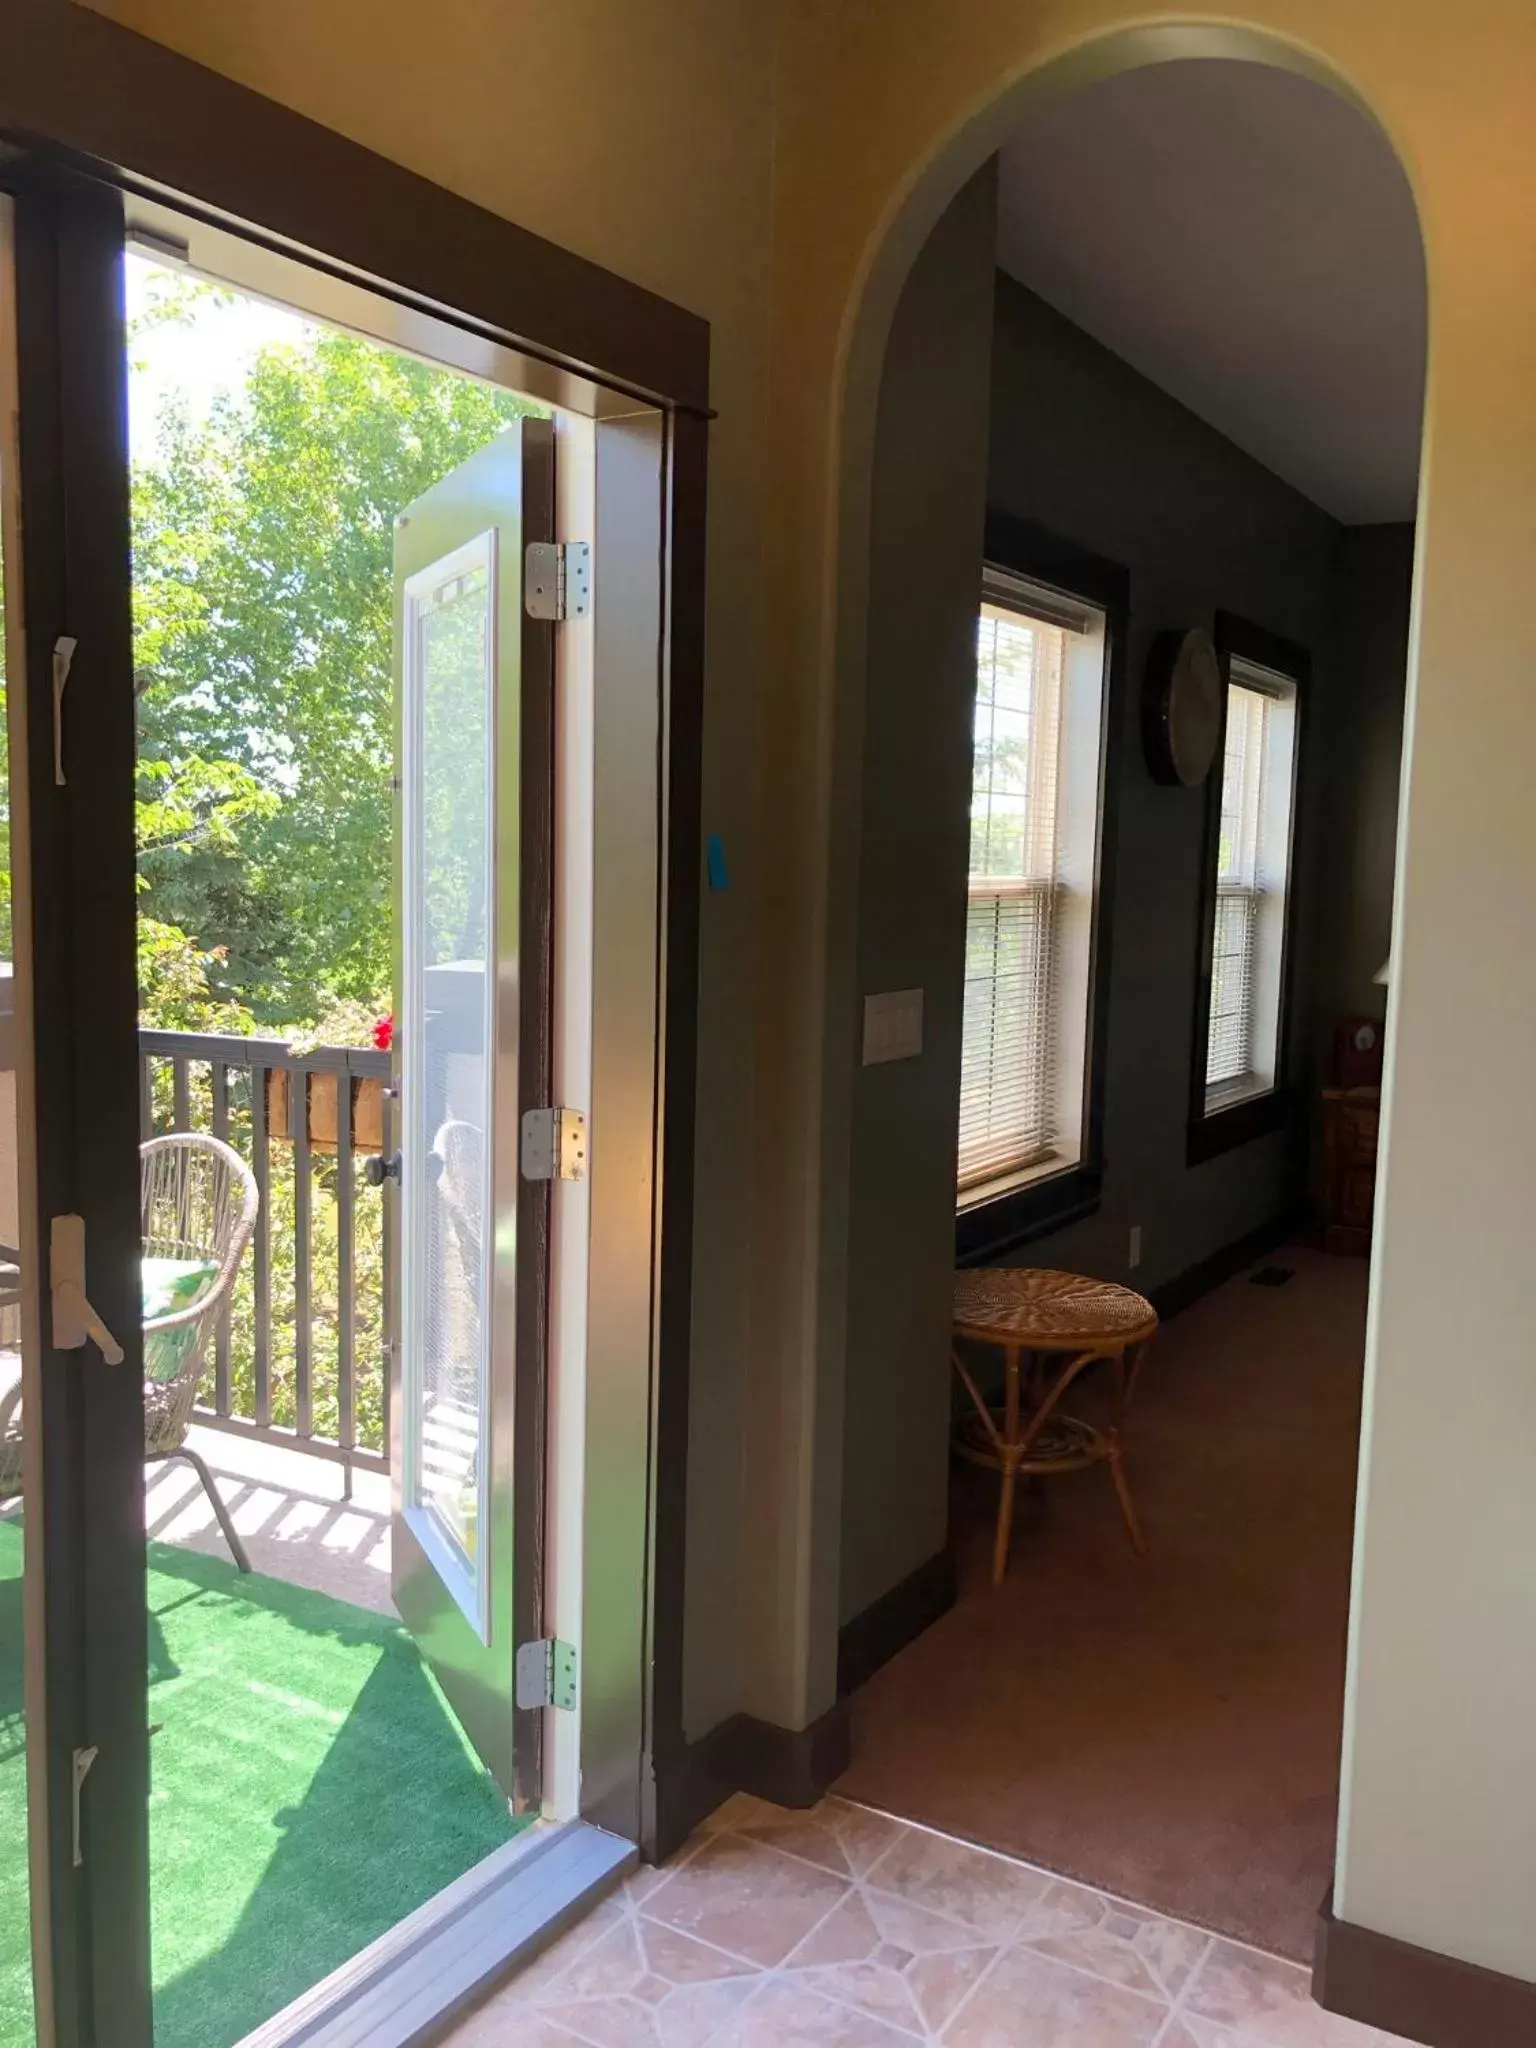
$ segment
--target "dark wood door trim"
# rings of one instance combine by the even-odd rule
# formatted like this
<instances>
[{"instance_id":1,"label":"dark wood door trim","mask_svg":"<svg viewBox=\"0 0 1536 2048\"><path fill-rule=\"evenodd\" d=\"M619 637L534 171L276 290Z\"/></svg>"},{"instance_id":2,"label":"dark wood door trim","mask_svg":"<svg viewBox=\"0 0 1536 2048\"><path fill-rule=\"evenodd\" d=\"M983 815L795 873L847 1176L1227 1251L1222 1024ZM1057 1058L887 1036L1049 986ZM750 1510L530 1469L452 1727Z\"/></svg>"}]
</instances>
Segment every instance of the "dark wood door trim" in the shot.
<instances>
[{"instance_id":1,"label":"dark wood door trim","mask_svg":"<svg viewBox=\"0 0 1536 2048\"><path fill-rule=\"evenodd\" d=\"M477 321L518 346L642 396L700 411L708 409L708 322L162 45L69 0L8 0L0 13L0 133L12 141L63 150L94 171L214 213L231 225L251 225L301 254L316 254L378 288L395 289L450 315Z\"/></svg>"},{"instance_id":2,"label":"dark wood door trim","mask_svg":"<svg viewBox=\"0 0 1536 2048\"><path fill-rule=\"evenodd\" d=\"M692 1812L685 1729L685 1608L692 1309L700 925L704 620L707 427L699 419L674 414L669 437L667 474L662 771L663 784L662 929L660 1008L656 1298L656 1372L649 1662L650 1697L641 1810L642 1849L651 1860L665 1855L687 1831L686 1815Z\"/></svg>"}]
</instances>

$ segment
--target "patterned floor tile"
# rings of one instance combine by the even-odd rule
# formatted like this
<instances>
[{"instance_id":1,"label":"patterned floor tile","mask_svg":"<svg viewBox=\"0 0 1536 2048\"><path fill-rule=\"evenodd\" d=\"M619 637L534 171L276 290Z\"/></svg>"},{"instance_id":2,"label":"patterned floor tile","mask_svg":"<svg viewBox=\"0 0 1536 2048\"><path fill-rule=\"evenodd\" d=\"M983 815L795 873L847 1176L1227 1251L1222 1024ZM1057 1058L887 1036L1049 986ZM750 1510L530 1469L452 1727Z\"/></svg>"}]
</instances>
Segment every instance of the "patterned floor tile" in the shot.
<instances>
[{"instance_id":1,"label":"patterned floor tile","mask_svg":"<svg viewBox=\"0 0 1536 2048\"><path fill-rule=\"evenodd\" d=\"M731 1835L718 1834L649 1896L643 1907L643 1916L694 1936L743 1959L770 1966L781 1962L848 1892L846 1881L801 1859Z\"/></svg>"},{"instance_id":2,"label":"patterned floor tile","mask_svg":"<svg viewBox=\"0 0 1536 2048\"><path fill-rule=\"evenodd\" d=\"M908 1831L904 1824L838 1799L825 1799L815 1808L804 1812L786 1811L757 1801L758 1812L738 1816L731 1831L800 1856L842 1876L862 1876L881 1855Z\"/></svg>"},{"instance_id":3,"label":"patterned floor tile","mask_svg":"<svg viewBox=\"0 0 1536 2048\"><path fill-rule=\"evenodd\" d=\"M1194 1976L1184 2000L1186 2021L1200 2048L1378 2048L1382 2037L1374 2030L1318 2007L1311 2000L1309 1973L1301 1967L1224 1940L1216 1940ZM1223 2032L1248 2039L1230 2043L1222 2038Z\"/></svg>"},{"instance_id":4,"label":"patterned floor tile","mask_svg":"<svg viewBox=\"0 0 1536 2048\"><path fill-rule=\"evenodd\" d=\"M576 2036L522 2007L515 2010L503 1999L493 1999L459 2023L449 2038L451 2048L577 2048Z\"/></svg>"},{"instance_id":5,"label":"patterned floor tile","mask_svg":"<svg viewBox=\"0 0 1536 2048\"><path fill-rule=\"evenodd\" d=\"M905 1973L907 1983L932 2034L936 2038L969 1994L977 1987L998 1953L993 1947L962 1949L918 1958Z\"/></svg>"},{"instance_id":6,"label":"patterned floor tile","mask_svg":"<svg viewBox=\"0 0 1536 2048\"><path fill-rule=\"evenodd\" d=\"M898 2027L921 2040L927 2039L928 2026L902 1971L871 1960L851 1961L795 1974L795 1980L811 1990Z\"/></svg>"},{"instance_id":7,"label":"patterned floor tile","mask_svg":"<svg viewBox=\"0 0 1536 2048\"><path fill-rule=\"evenodd\" d=\"M722 1981L756 1973L756 1965L730 1955L674 1927L642 1915L634 1922L638 1943L650 1971L672 1985Z\"/></svg>"},{"instance_id":8,"label":"patterned floor tile","mask_svg":"<svg viewBox=\"0 0 1536 2048\"><path fill-rule=\"evenodd\" d=\"M871 1867L865 1876L869 1887L889 1892L960 1922L986 1940L1011 1937L1048 1888L1049 1880L1041 1873L957 1841L914 1829L906 1831Z\"/></svg>"},{"instance_id":9,"label":"patterned floor tile","mask_svg":"<svg viewBox=\"0 0 1536 2048\"><path fill-rule=\"evenodd\" d=\"M978 1944L972 1930L896 1896L861 1887L853 1891L791 1954L784 1971L818 1991L926 2039L930 2028L943 2024L996 1955L996 1946Z\"/></svg>"},{"instance_id":10,"label":"patterned floor tile","mask_svg":"<svg viewBox=\"0 0 1536 2048\"><path fill-rule=\"evenodd\" d=\"M602 1902L519 1971L498 1994L504 1999L525 2004L535 2000L566 1975L567 1971L625 1922L626 1915L620 1900L610 1897Z\"/></svg>"},{"instance_id":11,"label":"patterned floor tile","mask_svg":"<svg viewBox=\"0 0 1536 2048\"><path fill-rule=\"evenodd\" d=\"M1201 2048L1182 2017L1176 2015L1170 2020L1164 2033L1158 2041L1157 2048Z\"/></svg>"},{"instance_id":12,"label":"patterned floor tile","mask_svg":"<svg viewBox=\"0 0 1536 2048\"><path fill-rule=\"evenodd\" d=\"M1212 1941L1207 1934L1143 1909L1129 1907L1082 1886L1064 1881L1053 1883L1025 1920L1020 1938L1037 1951L1168 2003L1177 1998Z\"/></svg>"},{"instance_id":13,"label":"patterned floor tile","mask_svg":"<svg viewBox=\"0 0 1536 2048\"><path fill-rule=\"evenodd\" d=\"M661 1871L640 1872L460 2024L446 2048L1293 2048L1404 2048L1384 2036L1315 2007L1305 1970L1082 1886L834 1800L801 1814L736 1797Z\"/></svg>"},{"instance_id":14,"label":"patterned floor tile","mask_svg":"<svg viewBox=\"0 0 1536 2048\"><path fill-rule=\"evenodd\" d=\"M911 2048L912 2036L873 2015L834 2002L793 1979L774 1974L748 2000L738 2017L708 2048Z\"/></svg>"},{"instance_id":15,"label":"patterned floor tile","mask_svg":"<svg viewBox=\"0 0 1536 2048\"><path fill-rule=\"evenodd\" d=\"M884 1894L870 1886L852 1888L841 1905L821 1923L791 1957L791 1965L800 1966L872 1958L881 1950L900 1952L904 1959L975 1946L977 1937L971 1927L893 1894Z\"/></svg>"},{"instance_id":16,"label":"patterned floor tile","mask_svg":"<svg viewBox=\"0 0 1536 2048\"><path fill-rule=\"evenodd\" d=\"M1038 2048L1152 2048L1169 2017L1166 2004L1100 1979L1021 1946L1005 1951L942 2032L944 2048Z\"/></svg>"}]
</instances>

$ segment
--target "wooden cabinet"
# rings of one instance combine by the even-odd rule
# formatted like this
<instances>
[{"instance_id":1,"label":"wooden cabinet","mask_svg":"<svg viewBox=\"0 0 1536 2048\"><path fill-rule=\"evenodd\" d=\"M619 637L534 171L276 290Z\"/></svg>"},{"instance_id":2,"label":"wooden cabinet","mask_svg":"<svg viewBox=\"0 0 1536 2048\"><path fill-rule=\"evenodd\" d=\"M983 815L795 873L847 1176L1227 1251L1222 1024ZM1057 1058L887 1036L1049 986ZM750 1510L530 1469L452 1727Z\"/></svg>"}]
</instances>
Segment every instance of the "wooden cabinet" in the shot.
<instances>
[{"instance_id":1,"label":"wooden cabinet","mask_svg":"<svg viewBox=\"0 0 1536 2048\"><path fill-rule=\"evenodd\" d=\"M1323 1090L1325 1178L1324 1245L1329 1252L1361 1255L1370 1249L1379 1122L1379 1087Z\"/></svg>"}]
</instances>

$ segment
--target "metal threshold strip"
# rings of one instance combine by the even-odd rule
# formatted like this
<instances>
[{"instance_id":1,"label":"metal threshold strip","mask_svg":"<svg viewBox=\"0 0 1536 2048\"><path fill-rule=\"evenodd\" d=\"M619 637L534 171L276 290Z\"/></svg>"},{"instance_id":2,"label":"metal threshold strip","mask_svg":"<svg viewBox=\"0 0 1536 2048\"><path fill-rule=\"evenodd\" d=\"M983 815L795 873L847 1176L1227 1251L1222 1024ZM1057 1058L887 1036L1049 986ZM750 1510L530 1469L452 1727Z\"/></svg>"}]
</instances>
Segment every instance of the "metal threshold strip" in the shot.
<instances>
[{"instance_id":1,"label":"metal threshold strip","mask_svg":"<svg viewBox=\"0 0 1536 2048\"><path fill-rule=\"evenodd\" d=\"M486 1859L245 2038L237 2048L407 2048L437 2038L445 2023L559 1936L638 1861L634 1845L582 1821L540 1823Z\"/></svg>"}]
</instances>

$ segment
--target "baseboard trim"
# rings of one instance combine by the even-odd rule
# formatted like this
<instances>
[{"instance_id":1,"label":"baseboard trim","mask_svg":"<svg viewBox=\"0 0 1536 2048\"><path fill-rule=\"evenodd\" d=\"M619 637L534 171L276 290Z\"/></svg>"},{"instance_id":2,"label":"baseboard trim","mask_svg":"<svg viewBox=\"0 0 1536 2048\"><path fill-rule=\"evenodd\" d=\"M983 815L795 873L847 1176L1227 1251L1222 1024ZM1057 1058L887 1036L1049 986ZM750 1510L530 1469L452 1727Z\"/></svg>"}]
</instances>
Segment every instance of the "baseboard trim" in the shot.
<instances>
[{"instance_id":1,"label":"baseboard trim","mask_svg":"<svg viewBox=\"0 0 1536 2048\"><path fill-rule=\"evenodd\" d=\"M1536 1984L1458 1960L1335 1918L1329 1897L1320 1912L1312 1985L1318 2006L1432 2048L1524 2048L1536 2038Z\"/></svg>"},{"instance_id":2,"label":"baseboard trim","mask_svg":"<svg viewBox=\"0 0 1536 2048\"><path fill-rule=\"evenodd\" d=\"M649 1856L661 1862L675 1852L698 1825L733 1793L741 1790L786 1808L812 1807L847 1768L851 1757L850 1720L842 1700L804 1730L790 1730L745 1714L734 1715L697 1741L682 1747L665 1767L658 1766L654 1800L654 1827L645 1846Z\"/></svg>"},{"instance_id":3,"label":"baseboard trim","mask_svg":"<svg viewBox=\"0 0 1536 2048\"><path fill-rule=\"evenodd\" d=\"M946 1546L840 1628L838 1649L838 1698L852 1694L955 1604L957 1586L954 1553Z\"/></svg>"},{"instance_id":4,"label":"baseboard trim","mask_svg":"<svg viewBox=\"0 0 1536 2048\"><path fill-rule=\"evenodd\" d=\"M1150 1290L1148 1295L1161 1320L1172 1318L1295 1235L1306 1226L1303 1212L1289 1209Z\"/></svg>"}]
</instances>

